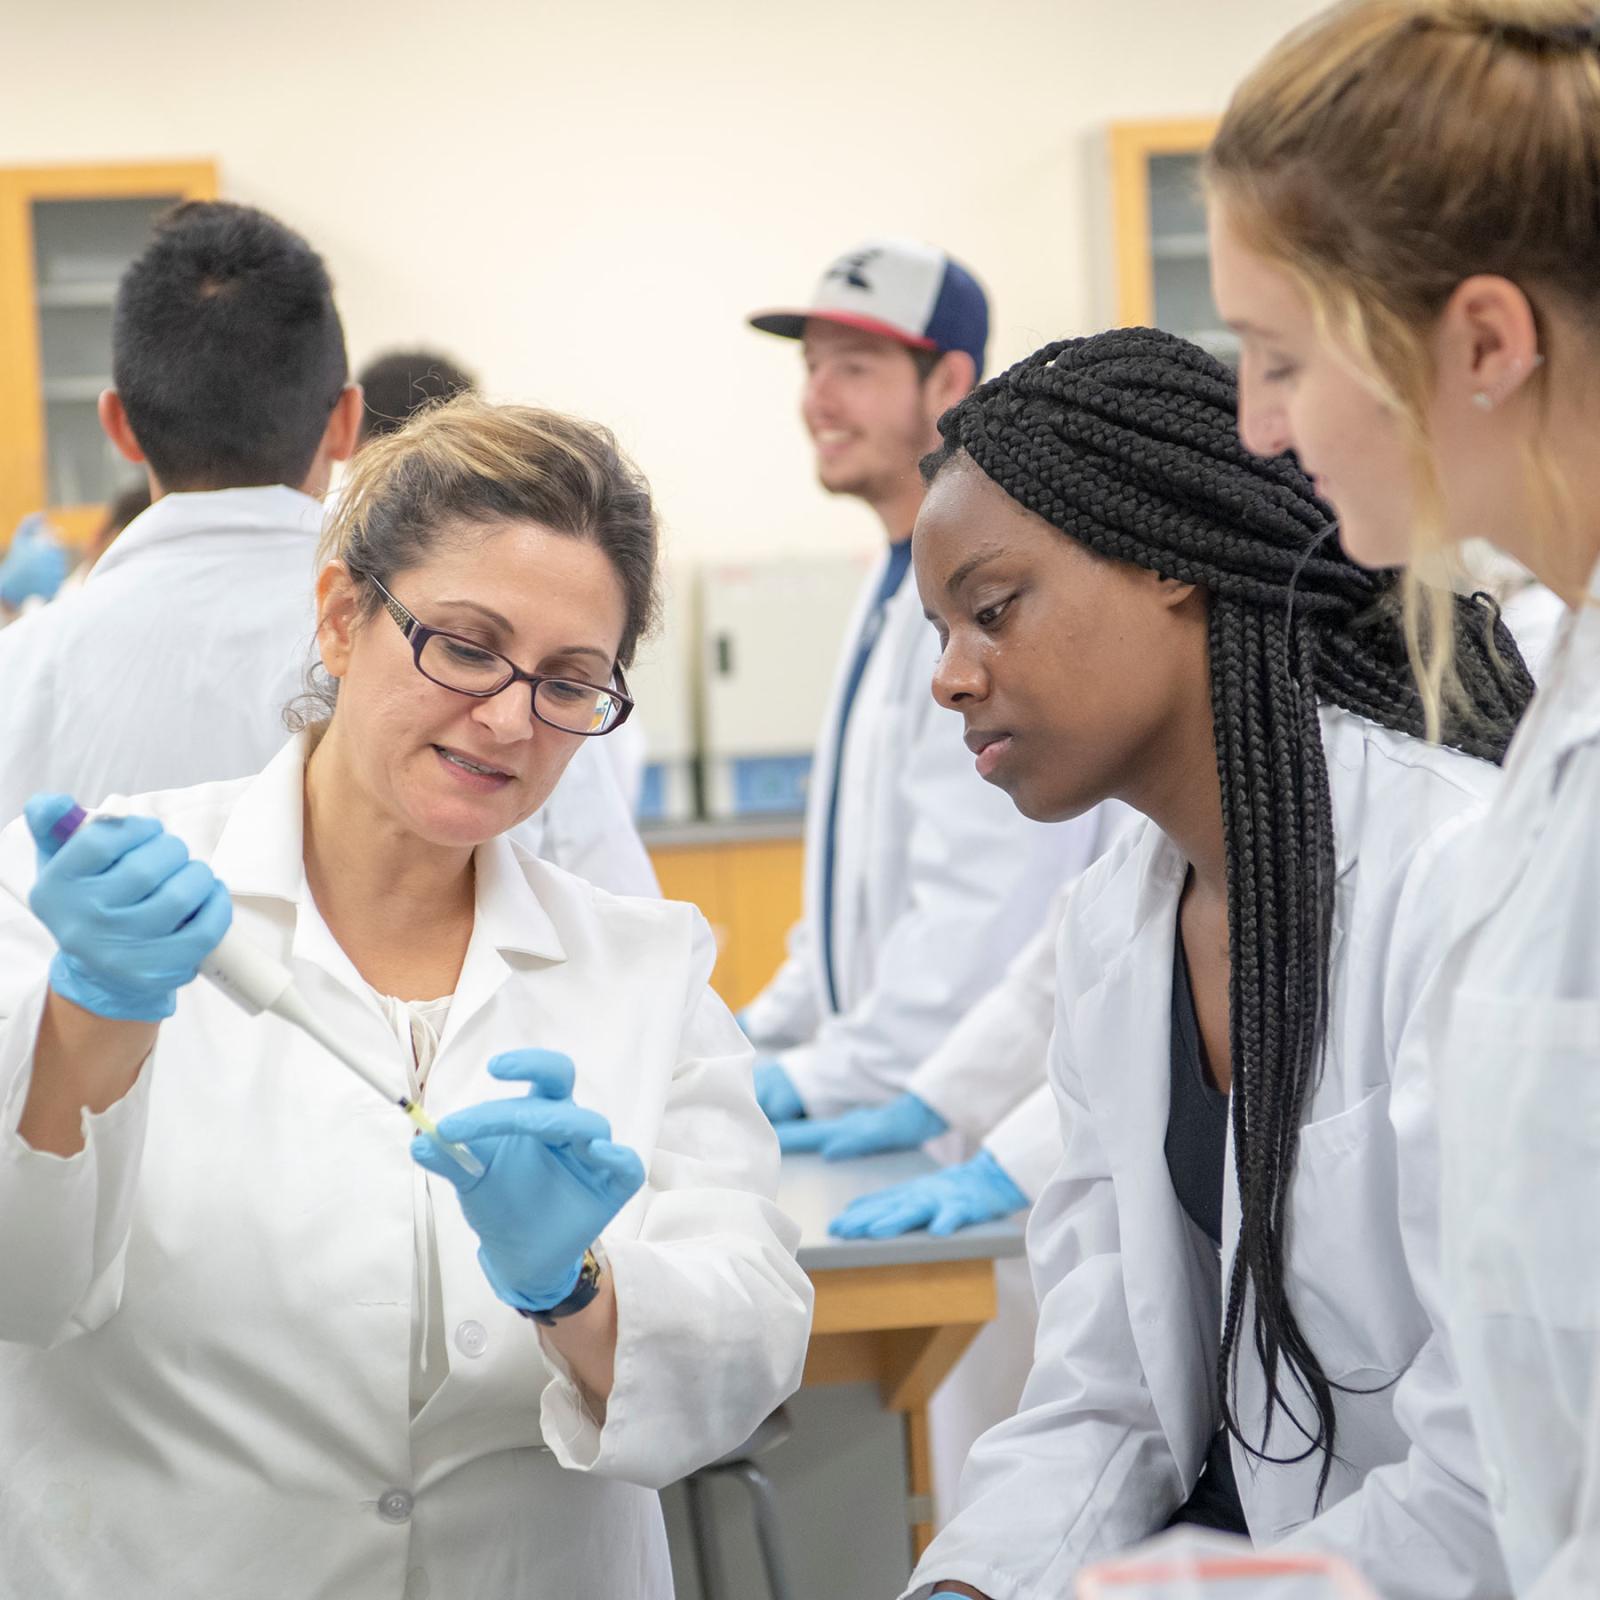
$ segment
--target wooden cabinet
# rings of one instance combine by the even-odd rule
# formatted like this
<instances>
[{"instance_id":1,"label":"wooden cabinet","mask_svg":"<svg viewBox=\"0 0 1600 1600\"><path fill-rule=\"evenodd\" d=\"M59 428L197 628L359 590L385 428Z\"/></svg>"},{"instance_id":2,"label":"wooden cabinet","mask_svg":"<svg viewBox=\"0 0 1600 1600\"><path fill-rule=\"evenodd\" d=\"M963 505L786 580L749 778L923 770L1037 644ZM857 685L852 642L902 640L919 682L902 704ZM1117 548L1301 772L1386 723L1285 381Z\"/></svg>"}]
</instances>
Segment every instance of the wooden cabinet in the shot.
<instances>
[{"instance_id":1,"label":"wooden cabinet","mask_svg":"<svg viewBox=\"0 0 1600 1600\"><path fill-rule=\"evenodd\" d=\"M1154 326L1184 336L1231 363L1237 357L1237 341L1223 326L1211 297L1205 216L1199 177L1201 157L1216 132L1216 118L1115 124L1109 139L1114 238L1117 322L1124 326Z\"/></svg>"},{"instance_id":2,"label":"wooden cabinet","mask_svg":"<svg viewBox=\"0 0 1600 1600\"><path fill-rule=\"evenodd\" d=\"M80 542L95 530L107 498L136 477L136 470L117 457L99 429L96 407L100 391L110 386L112 310L118 278L143 248L155 217L180 200L216 197L216 167L207 161L182 163L0 169L0 509L0 540L5 540L23 515L46 507L67 537Z\"/></svg>"},{"instance_id":3,"label":"wooden cabinet","mask_svg":"<svg viewBox=\"0 0 1600 1600\"><path fill-rule=\"evenodd\" d=\"M692 902L701 909L716 936L720 956L712 980L719 995L734 1011L753 1000L784 960L786 934L801 913L803 845L798 837L768 838L719 837L718 832L706 830L706 842L647 842L664 897Z\"/></svg>"}]
</instances>

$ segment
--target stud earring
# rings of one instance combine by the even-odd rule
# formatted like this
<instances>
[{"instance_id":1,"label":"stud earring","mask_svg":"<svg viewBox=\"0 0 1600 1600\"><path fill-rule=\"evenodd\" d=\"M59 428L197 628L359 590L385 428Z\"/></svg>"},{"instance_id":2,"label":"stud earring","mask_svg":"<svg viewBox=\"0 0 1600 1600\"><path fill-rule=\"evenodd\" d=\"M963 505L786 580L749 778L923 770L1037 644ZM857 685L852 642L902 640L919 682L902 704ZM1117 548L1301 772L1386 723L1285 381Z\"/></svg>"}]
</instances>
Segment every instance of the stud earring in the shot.
<instances>
[{"instance_id":1,"label":"stud earring","mask_svg":"<svg viewBox=\"0 0 1600 1600\"><path fill-rule=\"evenodd\" d=\"M1524 364L1517 360L1492 390L1480 390L1473 393L1472 402L1477 408L1485 412L1491 412L1517 385L1523 376ZM1542 353L1536 353L1532 358L1529 370L1537 370L1545 364L1545 358Z\"/></svg>"}]
</instances>

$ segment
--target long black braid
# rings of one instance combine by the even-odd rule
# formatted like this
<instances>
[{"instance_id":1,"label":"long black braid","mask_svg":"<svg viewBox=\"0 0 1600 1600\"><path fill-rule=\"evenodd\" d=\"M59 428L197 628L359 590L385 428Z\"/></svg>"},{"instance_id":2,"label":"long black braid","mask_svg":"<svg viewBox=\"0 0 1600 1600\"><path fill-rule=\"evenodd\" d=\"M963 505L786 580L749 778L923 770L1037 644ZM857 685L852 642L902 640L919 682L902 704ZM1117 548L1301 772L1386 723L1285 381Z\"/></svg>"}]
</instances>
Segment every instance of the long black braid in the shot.
<instances>
[{"instance_id":1,"label":"long black braid","mask_svg":"<svg viewBox=\"0 0 1600 1600\"><path fill-rule=\"evenodd\" d=\"M963 454L1020 504L1097 552L1207 590L1212 698L1227 861L1233 1128L1242 1217L1219 1351L1218 1380L1227 1428L1257 1458L1288 1463L1323 1450L1319 1503L1335 1455L1334 1391L1290 1304L1284 1267L1290 1189L1302 1117L1320 1069L1326 1017L1335 871L1333 815L1318 712L1322 700L1407 735L1424 735L1424 709L1406 653L1396 573L1363 570L1341 552L1329 510L1291 458L1262 459L1245 450L1236 432L1236 382L1228 369L1190 343L1151 329L1131 329L1051 344L976 390L939 421L944 445L923 464L928 478ZM1466 753L1499 762L1533 684L1496 610L1474 598L1454 606L1459 693L1442 737ZM1232 1399L1244 1307L1253 1294L1254 1343L1268 1386L1267 1426L1259 1448L1243 1436ZM1296 1418L1279 1385L1280 1359L1316 1408L1315 1433ZM1308 1442L1288 1457L1265 1453L1279 1407Z\"/></svg>"}]
</instances>

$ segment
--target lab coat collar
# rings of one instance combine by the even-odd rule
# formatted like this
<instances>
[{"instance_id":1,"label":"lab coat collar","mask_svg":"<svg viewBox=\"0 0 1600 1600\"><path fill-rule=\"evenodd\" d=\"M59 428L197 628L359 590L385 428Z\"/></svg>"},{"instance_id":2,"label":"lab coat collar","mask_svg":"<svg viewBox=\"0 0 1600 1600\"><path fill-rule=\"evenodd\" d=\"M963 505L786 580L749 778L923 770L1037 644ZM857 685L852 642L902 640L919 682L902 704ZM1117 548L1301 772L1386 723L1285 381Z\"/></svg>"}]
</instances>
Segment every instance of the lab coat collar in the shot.
<instances>
[{"instance_id":1,"label":"lab coat collar","mask_svg":"<svg viewBox=\"0 0 1600 1600\"><path fill-rule=\"evenodd\" d=\"M1579 608L1563 624L1542 689L1526 720L1526 727L1541 721L1551 730L1538 739L1547 759L1558 760L1577 745L1600 738L1600 564L1596 565ZM1525 745L1533 742L1524 733L1518 741Z\"/></svg>"},{"instance_id":2,"label":"lab coat collar","mask_svg":"<svg viewBox=\"0 0 1600 1600\"><path fill-rule=\"evenodd\" d=\"M1189 863L1173 840L1148 818L1125 857L1100 883L1090 903L1098 909L1088 914L1091 941L1106 968L1134 945L1152 918L1174 918ZM1363 826L1363 767L1367 754L1361 721L1352 715L1325 708L1322 715L1323 742L1334 815L1335 877L1342 880L1356 865Z\"/></svg>"},{"instance_id":3,"label":"lab coat collar","mask_svg":"<svg viewBox=\"0 0 1600 1600\"><path fill-rule=\"evenodd\" d=\"M1147 820L1124 857L1099 885L1078 926L1087 926L1096 954L1106 970L1136 947L1145 928L1154 919L1173 919L1189 864L1175 842L1153 822Z\"/></svg>"},{"instance_id":4,"label":"lab coat collar","mask_svg":"<svg viewBox=\"0 0 1600 1600\"><path fill-rule=\"evenodd\" d=\"M1555 812L1554 793L1567 757L1578 747L1600 740L1600 567L1597 563L1582 604L1563 623L1544 680L1516 732L1504 763L1505 779L1494 808L1498 837L1506 846L1483 861L1463 889L1454 930L1458 943L1485 921L1519 877L1537 848Z\"/></svg>"},{"instance_id":5,"label":"lab coat collar","mask_svg":"<svg viewBox=\"0 0 1600 1600\"><path fill-rule=\"evenodd\" d=\"M196 534L246 534L254 532L286 532L315 538L321 530L324 514L323 503L285 485L166 494L133 520L91 570L85 581L91 583L150 550Z\"/></svg>"},{"instance_id":6,"label":"lab coat collar","mask_svg":"<svg viewBox=\"0 0 1600 1600\"><path fill-rule=\"evenodd\" d=\"M302 733L291 737L237 799L220 834L211 861L212 869L234 898L259 896L297 904L306 894L303 854L303 790L307 735Z\"/></svg>"},{"instance_id":7,"label":"lab coat collar","mask_svg":"<svg viewBox=\"0 0 1600 1600\"><path fill-rule=\"evenodd\" d=\"M475 858L477 876L475 926L493 948L503 953L512 952L551 962L565 961L566 951L557 929L531 885L525 863L527 858L506 834L479 845Z\"/></svg>"},{"instance_id":8,"label":"lab coat collar","mask_svg":"<svg viewBox=\"0 0 1600 1600\"><path fill-rule=\"evenodd\" d=\"M261 896L297 904L308 898L303 859L304 773L309 735L293 736L237 799L212 856L212 868L235 897ZM479 846L475 855L476 893L474 944L483 939L491 949L552 961L566 960L565 948L554 924L532 887L521 852L504 834Z\"/></svg>"},{"instance_id":9,"label":"lab coat collar","mask_svg":"<svg viewBox=\"0 0 1600 1600\"><path fill-rule=\"evenodd\" d=\"M522 960L549 963L565 961L565 949L552 920L537 898L517 851L508 838L502 835L480 846L476 853L476 900L474 925L441 1041L441 1051L453 1048L470 1021L493 998Z\"/></svg>"}]
</instances>

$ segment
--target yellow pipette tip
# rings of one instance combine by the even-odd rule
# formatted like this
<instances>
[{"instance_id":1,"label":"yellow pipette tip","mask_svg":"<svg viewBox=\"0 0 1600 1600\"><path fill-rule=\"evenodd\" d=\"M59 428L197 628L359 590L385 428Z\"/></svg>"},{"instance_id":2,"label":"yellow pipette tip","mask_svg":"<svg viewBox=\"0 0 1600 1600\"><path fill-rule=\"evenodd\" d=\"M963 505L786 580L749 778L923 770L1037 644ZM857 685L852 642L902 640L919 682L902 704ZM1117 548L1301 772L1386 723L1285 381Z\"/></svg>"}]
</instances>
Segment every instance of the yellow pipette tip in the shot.
<instances>
[{"instance_id":1,"label":"yellow pipette tip","mask_svg":"<svg viewBox=\"0 0 1600 1600\"><path fill-rule=\"evenodd\" d=\"M433 1120L417 1103L407 1100L402 1102L402 1107L417 1129L431 1139L466 1171L475 1178L483 1176L486 1169L466 1145L446 1140L441 1135Z\"/></svg>"}]
</instances>

